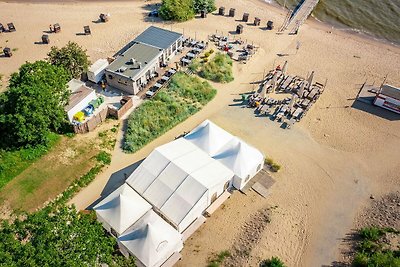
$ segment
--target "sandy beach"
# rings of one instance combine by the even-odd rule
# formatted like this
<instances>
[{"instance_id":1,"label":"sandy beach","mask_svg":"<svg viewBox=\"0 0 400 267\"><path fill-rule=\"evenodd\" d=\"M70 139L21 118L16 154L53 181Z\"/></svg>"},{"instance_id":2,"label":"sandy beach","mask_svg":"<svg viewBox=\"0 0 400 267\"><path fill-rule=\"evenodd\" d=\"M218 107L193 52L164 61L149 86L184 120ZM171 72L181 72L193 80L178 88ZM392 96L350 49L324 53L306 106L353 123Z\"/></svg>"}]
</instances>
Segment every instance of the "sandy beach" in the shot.
<instances>
[{"instance_id":1,"label":"sandy beach","mask_svg":"<svg viewBox=\"0 0 400 267\"><path fill-rule=\"evenodd\" d=\"M271 220L260 234L258 242L241 266L256 266L263 259L278 255L288 266L328 266L339 257L339 248L345 235L353 228L356 216L370 202L369 195L379 196L400 188L399 159L400 133L400 117L375 107L355 104L355 98L363 82L380 84L387 74L387 81L396 86L400 86L400 48L332 29L328 26L312 20L302 26L298 36L282 35L245 24L244 32L240 37L260 47L256 55L246 64L234 64L235 80L228 84L213 84L218 91L217 97L201 111L134 154L124 154L119 147L122 136L121 130L111 165L70 202L80 209L88 207L110 188L110 180L121 179L134 168L134 164L144 158L156 147L193 128L205 119L209 119L258 148L266 155L282 165L282 170L273 176L276 181L269 197L265 199L253 192L246 195L236 192L185 244L182 260L176 266L206 266L207 259L220 251L229 250L241 240L243 228L259 210L269 209ZM0 47L18 48L12 58L0 57L0 73L8 76L26 61L32 61L44 58L51 46L35 44L52 23L61 23L62 32L50 35L51 45L62 46L71 40L78 43L87 49L92 61L112 55L144 29L151 24L181 32L188 36L205 40L209 34L217 32L226 34L234 30L238 22L233 18L210 15L205 19L195 19L186 23L168 24L149 20L145 1L73 2L62 3L12 3L0 2L0 23L14 22L17 32L0 34ZM314 70L316 80L323 83L327 80L327 86L325 91L303 120L290 130L281 130L280 125L264 117L256 117L251 109L240 107L234 100L239 98L240 93L252 91L254 87L250 82L261 79L264 70L270 70L274 65L282 64L287 59L289 74L304 76ZM267 20L273 20L276 28L280 26L287 12L258 0L220 0L216 5L236 8L236 19L240 19L244 11L249 12L252 20L254 16L261 17L263 27ZM107 24L93 23L100 13L111 13L111 19ZM80 36L84 25L91 25L92 36ZM299 41L300 48L296 54L296 46ZM289 54L282 58L276 54Z\"/></svg>"}]
</instances>

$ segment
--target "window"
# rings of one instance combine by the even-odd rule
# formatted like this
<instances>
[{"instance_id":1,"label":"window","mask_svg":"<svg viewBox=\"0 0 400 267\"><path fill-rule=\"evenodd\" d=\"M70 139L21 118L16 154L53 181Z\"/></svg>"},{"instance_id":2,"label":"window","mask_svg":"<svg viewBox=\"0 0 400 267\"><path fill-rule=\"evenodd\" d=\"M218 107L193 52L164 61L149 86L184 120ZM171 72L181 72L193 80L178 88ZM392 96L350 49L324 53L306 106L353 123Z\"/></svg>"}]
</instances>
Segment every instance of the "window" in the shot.
<instances>
[{"instance_id":1,"label":"window","mask_svg":"<svg viewBox=\"0 0 400 267\"><path fill-rule=\"evenodd\" d=\"M117 232L112 228L111 229L111 234L115 237L117 238L118 236Z\"/></svg>"}]
</instances>

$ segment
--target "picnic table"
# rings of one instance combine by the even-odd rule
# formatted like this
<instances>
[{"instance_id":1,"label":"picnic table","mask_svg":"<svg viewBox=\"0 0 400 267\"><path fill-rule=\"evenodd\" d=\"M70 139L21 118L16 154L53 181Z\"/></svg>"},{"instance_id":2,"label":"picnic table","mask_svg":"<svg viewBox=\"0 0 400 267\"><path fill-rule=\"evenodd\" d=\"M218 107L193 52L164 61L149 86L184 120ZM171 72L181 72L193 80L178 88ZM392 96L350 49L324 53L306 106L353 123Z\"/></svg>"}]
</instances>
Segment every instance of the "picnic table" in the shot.
<instances>
[{"instance_id":1,"label":"picnic table","mask_svg":"<svg viewBox=\"0 0 400 267\"><path fill-rule=\"evenodd\" d=\"M171 78L169 77L164 75L164 77L163 75L161 79L165 81L167 81Z\"/></svg>"},{"instance_id":2,"label":"picnic table","mask_svg":"<svg viewBox=\"0 0 400 267\"><path fill-rule=\"evenodd\" d=\"M185 63L190 64L191 62L191 60L186 58L182 58L181 61Z\"/></svg>"},{"instance_id":3,"label":"picnic table","mask_svg":"<svg viewBox=\"0 0 400 267\"><path fill-rule=\"evenodd\" d=\"M188 52L190 53L187 53L187 57L194 58L196 57L196 55L192 53Z\"/></svg>"}]
</instances>

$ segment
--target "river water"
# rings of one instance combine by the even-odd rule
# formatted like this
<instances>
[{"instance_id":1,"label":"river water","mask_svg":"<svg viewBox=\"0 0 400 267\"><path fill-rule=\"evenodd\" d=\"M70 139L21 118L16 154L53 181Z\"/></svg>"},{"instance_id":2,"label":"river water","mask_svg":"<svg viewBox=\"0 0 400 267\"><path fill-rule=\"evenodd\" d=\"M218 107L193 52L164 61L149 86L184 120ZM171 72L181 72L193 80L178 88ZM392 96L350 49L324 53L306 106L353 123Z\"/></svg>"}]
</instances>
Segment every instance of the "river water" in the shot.
<instances>
[{"instance_id":1,"label":"river water","mask_svg":"<svg viewBox=\"0 0 400 267\"><path fill-rule=\"evenodd\" d=\"M350 29L359 32L400 45L400 0L321 0L312 15L318 20L331 24L337 28L346 29ZM286 7L292 9L301 1L299 0L274 0L283 6L286 2Z\"/></svg>"}]
</instances>

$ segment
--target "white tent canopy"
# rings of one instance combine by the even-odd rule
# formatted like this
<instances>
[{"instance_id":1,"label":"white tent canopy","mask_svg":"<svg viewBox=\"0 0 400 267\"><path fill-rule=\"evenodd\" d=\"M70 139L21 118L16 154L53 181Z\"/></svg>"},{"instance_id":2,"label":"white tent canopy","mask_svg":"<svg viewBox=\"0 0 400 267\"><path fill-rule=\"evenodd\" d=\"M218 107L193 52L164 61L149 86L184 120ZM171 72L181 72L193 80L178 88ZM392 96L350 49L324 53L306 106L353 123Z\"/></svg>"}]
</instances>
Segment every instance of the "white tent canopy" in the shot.
<instances>
[{"instance_id":1,"label":"white tent canopy","mask_svg":"<svg viewBox=\"0 0 400 267\"><path fill-rule=\"evenodd\" d=\"M233 135L232 135L208 120L206 120L194 129L184 138L197 146L205 152L211 156L214 156L216 152L233 138Z\"/></svg>"},{"instance_id":2,"label":"white tent canopy","mask_svg":"<svg viewBox=\"0 0 400 267\"><path fill-rule=\"evenodd\" d=\"M123 184L94 207L98 219L108 231L112 232L111 228L116 232L118 236L120 235L139 219L148 211L151 209L151 205L147 202L128 185L127 184Z\"/></svg>"},{"instance_id":3,"label":"white tent canopy","mask_svg":"<svg viewBox=\"0 0 400 267\"><path fill-rule=\"evenodd\" d=\"M128 251L132 254L144 265L150 267L160 266L173 254L180 251L183 248L182 237L173 227L166 222L151 209L145 216L136 223L123 235L118 238L118 243L124 255Z\"/></svg>"},{"instance_id":4,"label":"white tent canopy","mask_svg":"<svg viewBox=\"0 0 400 267\"><path fill-rule=\"evenodd\" d=\"M183 137L155 149L133 173L126 181L132 187L156 208L162 212L181 232L202 213L207 206L211 204L211 195L215 193L220 194L223 192L224 185L231 180L234 175L228 168L213 159L203 151Z\"/></svg>"},{"instance_id":5,"label":"white tent canopy","mask_svg":"<svg viewBox=\"0 0 400 267\"><path fill-rule=\"evenodd\" d=\"M213 158L220 162L234 172L235 178L233 182L233 186L239 189L243 188L250 178L254 176L261 168L263 166L264 156L255 148L247 144L243 141L236 137L230 141L223 147L216 154Z\"/></svg>"}]
</instances>

